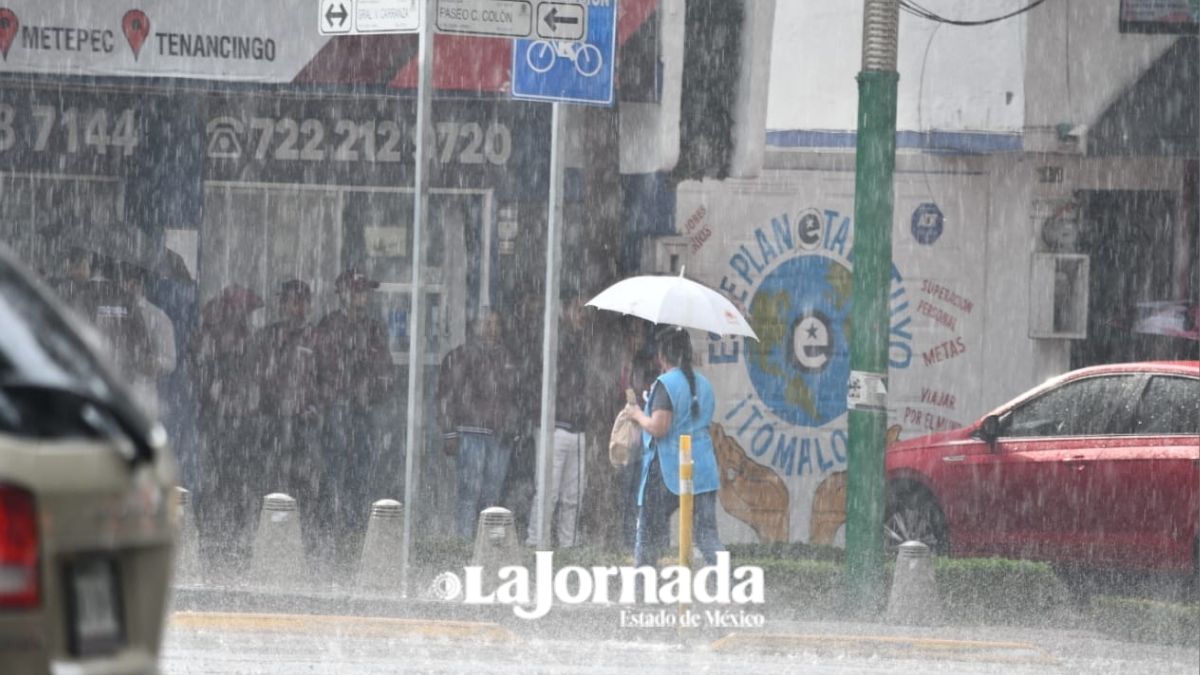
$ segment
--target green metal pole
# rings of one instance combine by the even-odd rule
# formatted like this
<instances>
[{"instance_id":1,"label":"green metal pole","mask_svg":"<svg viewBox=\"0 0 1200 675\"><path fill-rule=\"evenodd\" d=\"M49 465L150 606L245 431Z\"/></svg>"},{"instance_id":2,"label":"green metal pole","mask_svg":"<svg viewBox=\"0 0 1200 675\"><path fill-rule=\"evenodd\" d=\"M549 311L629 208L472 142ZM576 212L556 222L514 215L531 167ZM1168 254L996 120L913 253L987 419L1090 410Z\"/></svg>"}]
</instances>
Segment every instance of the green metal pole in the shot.
<instances>
[{"instance_id":1,"label":"green metal pole","mask_svg":"<svg viewBox=\"0 0 1200 675\"><path fill-rule=\"evenodd\" d=\"M882 533L885 501L884 442L887 419L886 391L889 335L888 301L892 264L891 235L894 199L895 140L898 74L895 66L898 11L896 0L865 0L863 70L858 76L859 94L854 225L850 405L848 417L848 478L846 512L846 564L847 598L851 611L870 614L880 606L884 579L884 557Z\"/></svg>"}]
</instances>

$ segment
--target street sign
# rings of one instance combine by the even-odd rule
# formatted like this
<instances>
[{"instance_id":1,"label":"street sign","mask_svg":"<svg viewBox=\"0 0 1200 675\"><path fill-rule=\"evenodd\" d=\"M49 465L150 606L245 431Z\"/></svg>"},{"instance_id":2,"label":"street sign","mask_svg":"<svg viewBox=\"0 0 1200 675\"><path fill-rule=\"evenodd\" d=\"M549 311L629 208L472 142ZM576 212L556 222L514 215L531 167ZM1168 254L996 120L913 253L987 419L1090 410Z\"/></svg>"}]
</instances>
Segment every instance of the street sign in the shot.
<instances>
[{"instance_id":1,"label":"street sign","mask_svg":"<svg viewBox=\"0 0 1200 675\"><path fill-rule=\"evenodd\" d=\"M531 0L437 0L435 28L441 33L502 37L527 37L533 33L533 8Z\"/></svg>"},{"instance_id":2,"label":"street sign","mask_svg":"<svg viewBox=\"0 0 1200 675\"><path fill-rule=\"evenodd\" d=\"M354 13L355 21L355 32L360 33L413 33L420 31L420 9L418 0L356 0Z\"/></svg>"},{"instance_id":3,"label":"street sign","mask_svg":"<svg viewBox=\"0 0 1200 675\"><path fill-rule=\"evenodd\" d=\"M537 18L535 22L535 30L538 37L543 39L566 40L582 40L586 33L586 20L587 14L586 7L580 4L567 2L539 2L537 8Z\"/></svg>"},{"instance_id":4,"label":"street sign","mask_svg":"<svg viewBox=\"0 0 1200 675\"><path fill-rule=\"evenodd\" d=\"M415 33L420 31L420 0L321 0L318 21L321 35L340 35L394 33Z\"/></svg>"},{"instance_id":5,"label":"street sign","mask_svg":"<svg viewBox=\"0 0 1200 675\"><path fill-rule=\"evenodd\" d=\"M320 33L325 35L342 34L350 34L353 29L353 23L351 17L352 0L322 0L319 13L319 25Z\"/></svg>"},{"instance_id":6,"label":"street sign","mask_svg":"<svg viewBox=\"0 0 1200 675\"><path fill-rule=\"evenodd\" d=\"M585 36L587 12L584 5L567 0L537 2L534 9L534 0L437 0L435 27L439 33L497 37L526 38L536 35L540 38L560 40L580 40Z\"/></svg>"},{"instance_id":7,"label":"street sign","mask_svg":"<svg viewBox=\"0 0 1200 675\"><path fill-rule=\"evenodd\" d=\"M546 39L514 41L513 58L512 96L516 98L607 105L612 105L614 98L617 0L588 0L587 4L560 2L543 2L538 9L539 36L552 25L557 33L568 34L575 24L561 22L578 15L567 12L563 6L578 6L586 14L582 41L574 42ZM544 23L555 7L554 20ZM543 10L542 5L551 5Z\"/></svg>"}]
</instances>

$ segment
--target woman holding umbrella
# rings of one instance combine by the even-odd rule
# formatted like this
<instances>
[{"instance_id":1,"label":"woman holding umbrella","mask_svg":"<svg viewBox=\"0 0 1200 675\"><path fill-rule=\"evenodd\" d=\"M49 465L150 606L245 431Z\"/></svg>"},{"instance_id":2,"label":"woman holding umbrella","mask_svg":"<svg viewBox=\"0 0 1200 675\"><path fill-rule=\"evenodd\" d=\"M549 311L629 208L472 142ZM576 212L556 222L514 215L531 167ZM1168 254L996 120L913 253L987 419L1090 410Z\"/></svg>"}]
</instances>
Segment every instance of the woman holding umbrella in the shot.
<instances>
[{"instance_id":1,"label":"woman holding umbrella","mask_svg":"<svg viewBox=\"0 0 1200 675\"><path fill-rule=\"evenodd\" d=\"M691 340L687 331L672 326L661 330L657 337L657 362L662 373L653 383L644 411L632 405L627 406L628 413L643 429L644 454L638 498L638 515L634 556L636 565L656 565L662 551L668 545L670 516L678 508L680 485L679 454L680 436L687 434L692 436L694 499L693 528L696 543L703 554L706 564L715 564L717 551L723 550L717 530L715 513L719 474L709 429L715 406L714 391L707 378L693 369Z\"/></svg>"}]
</instances>

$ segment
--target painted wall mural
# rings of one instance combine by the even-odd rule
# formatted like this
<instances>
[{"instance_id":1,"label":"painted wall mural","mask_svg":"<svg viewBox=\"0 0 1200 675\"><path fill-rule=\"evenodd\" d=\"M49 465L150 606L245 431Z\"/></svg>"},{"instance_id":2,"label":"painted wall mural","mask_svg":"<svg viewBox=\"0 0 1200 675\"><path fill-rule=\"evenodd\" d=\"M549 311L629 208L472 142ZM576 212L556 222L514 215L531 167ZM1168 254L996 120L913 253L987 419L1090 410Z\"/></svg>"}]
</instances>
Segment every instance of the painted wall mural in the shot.
<instances>
[{"instance_id":1,"label":"painted wall mural","mask_svg":"<svg viewBox=\"0 0 1200 675\"><path fill-rule=\"evenodd\" d=\"M689 241L688 272L727 295L742 307L761 340L715 336L694 336L704 371L718 389L718 405L711 429L722 474L720 494L722 537L728 541L797 541L840 545L843 538L847 448L847 394L850 371L851 302L853 259L852 197L806 204L792 190L768 193L715 189L680 191L678 232ZM959 215L924 198L905 209L897 199L895 238L908 237L911 244L896 243L891 281L889 352L889 442L930 432L957 428L974 419L977 387L957 375L976 359L980 348L974 287L935 265L929 278L910 277L909 266L931 256L950 259L950 270L972 263L959 257L953 231ZM935 211L937 236L913 236L910 215L927 223Z\"/></svg>"}]
</instances>

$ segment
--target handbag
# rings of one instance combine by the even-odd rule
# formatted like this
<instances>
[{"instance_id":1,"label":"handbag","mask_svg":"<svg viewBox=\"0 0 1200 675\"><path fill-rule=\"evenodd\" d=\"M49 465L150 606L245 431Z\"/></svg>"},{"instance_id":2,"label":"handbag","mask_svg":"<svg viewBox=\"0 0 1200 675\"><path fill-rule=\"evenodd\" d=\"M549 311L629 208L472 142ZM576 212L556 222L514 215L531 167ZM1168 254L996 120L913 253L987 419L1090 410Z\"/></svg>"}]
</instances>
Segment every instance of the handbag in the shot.
<instances>
[{"instance_id":1,"label":"handbag","mask_svg":"<svg viewBox=\"0 0 1200 675\"><path fill-rule=\"evenodd\" d=\"M609 450L609 456L610 464L615 467L623 466L630 461L633 448L641 448L642 438L642 430L640 426L628 413L626 408L622 408L617 415L610 433ZM628 400L632 402L633 398L632 390L627 390L626 395Z\"/></svg>"}]
</instances>

